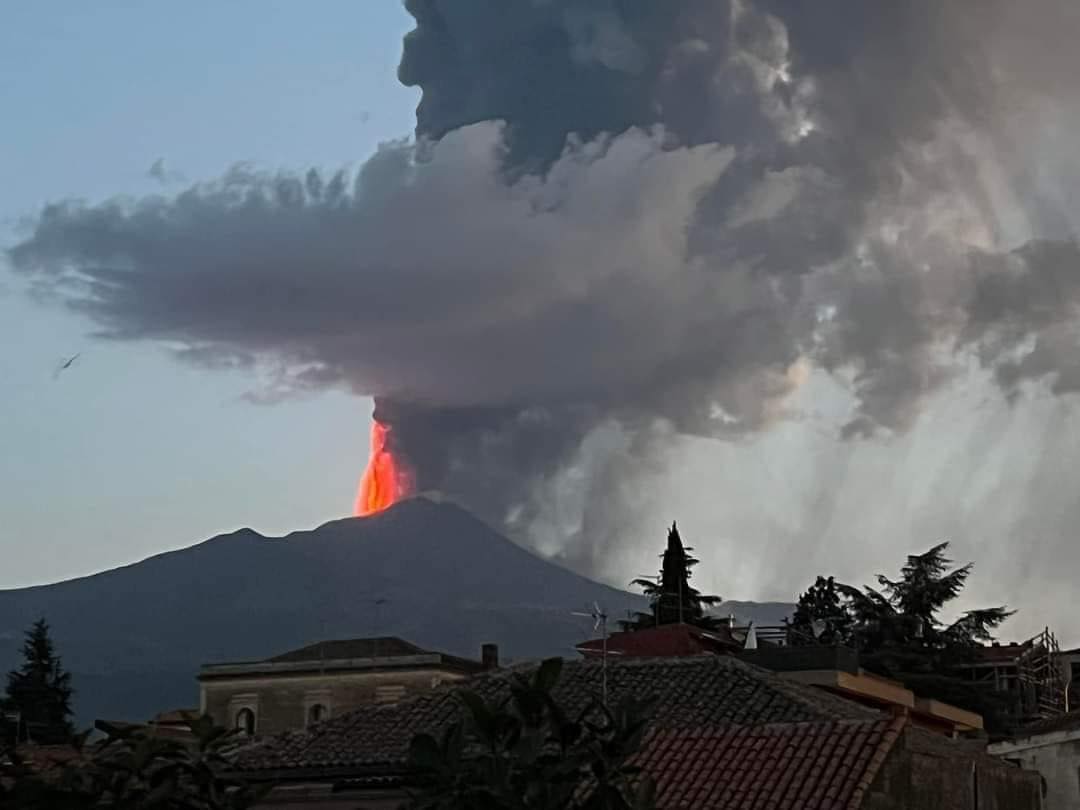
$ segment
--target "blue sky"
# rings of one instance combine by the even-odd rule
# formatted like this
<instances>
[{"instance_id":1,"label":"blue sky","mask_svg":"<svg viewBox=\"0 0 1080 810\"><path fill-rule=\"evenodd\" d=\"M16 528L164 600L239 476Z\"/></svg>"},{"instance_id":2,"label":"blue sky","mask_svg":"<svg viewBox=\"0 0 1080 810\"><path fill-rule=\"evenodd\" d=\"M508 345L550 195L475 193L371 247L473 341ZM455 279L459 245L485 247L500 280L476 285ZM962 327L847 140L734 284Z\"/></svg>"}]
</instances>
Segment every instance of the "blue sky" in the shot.
<instances>
[{"instance_id":1,"label":"blue sky","mask_svg":"<svg viewBox=\"0 0 1080 810\"><path fill-rule=\"evenodd\" d=\"M92 4L39 0L0 9L0 107L3 123L0 153L0 245L13 244L22 221L50 201L74 197L96 202L116 195L168 193L196 181L213 179L239 160L270 169L336 168L360 162L383 140L409 135L418 94L395 80L402 36L412 22L397 3L322 0L317 4L263 0L153 4L104 0ZM87 322L29 301L6 267L0 269L0 589L91 573L246 525L271 534L308 527L348 513L365 456L370 402L338 393L261 408L239 399L253 384L244 375L202 371L174 363L157 347L94 341ZM58 359L82 351L79 363L54 380ZM164 186L147 172L160 158L170 177Z\"/></svg>"}]
</instances>

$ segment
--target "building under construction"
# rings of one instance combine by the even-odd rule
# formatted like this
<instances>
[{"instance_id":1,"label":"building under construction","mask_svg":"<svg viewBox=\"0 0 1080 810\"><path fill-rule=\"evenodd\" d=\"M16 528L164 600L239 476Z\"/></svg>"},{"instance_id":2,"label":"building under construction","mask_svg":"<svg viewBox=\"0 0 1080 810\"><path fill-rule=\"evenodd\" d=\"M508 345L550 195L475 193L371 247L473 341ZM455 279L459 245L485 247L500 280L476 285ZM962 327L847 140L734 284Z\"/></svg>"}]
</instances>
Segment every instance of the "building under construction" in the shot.
<instances>
[{"instance_id":1,"label":"building under construction","mask_svg":"<svg viewBox=\"0 0 1080 810\"><path fill-rule=\"evenodd\" d=\"M1070 709L1070 683L1072 679L1072 653L1062 653L1055 634L1047 627L1040 633L1024 642L1007 644L996 643L979 649L972 662L964 666L962 671L968 680L1004 696L1004 724L1011 729L1017 729L1035 722L1063 715Z\"/></svg>"}]
</instances>

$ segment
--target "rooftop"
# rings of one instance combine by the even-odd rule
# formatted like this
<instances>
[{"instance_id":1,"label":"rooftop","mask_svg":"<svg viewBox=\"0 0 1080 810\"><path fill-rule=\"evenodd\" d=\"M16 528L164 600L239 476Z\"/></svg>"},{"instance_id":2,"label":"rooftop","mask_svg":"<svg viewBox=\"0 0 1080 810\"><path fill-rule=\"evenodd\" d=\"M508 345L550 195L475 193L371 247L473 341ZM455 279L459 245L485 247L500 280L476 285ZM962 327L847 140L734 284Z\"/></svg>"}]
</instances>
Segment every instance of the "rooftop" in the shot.
<instances>
[{"instance_id":1,"label":"rooftop","mask_svg":"<svg viewBox=\"0 0 1080 810\"><path fill-rule=\"evenodd\" d=\"M1080 710L1075 710L1063 715L1038 721L1020 729L1015 733L1014 738L1019 739L1062 732L1080 730Z\"/></svg>"},{"instance_id":2,"label":"rooftop","mask_svg":"<svg viewBox=\"0 0 1080 810\"><path fill-rule=\"evenodd\" d=\"M205 665L200 668L199 679L203 681L234 677L249 677L253 675L279 675L314 671L371 670L430 667L437 667L467 674L480 671L483 667L481 662L424 649L396 637L376 637L322 641L260 661L231 662Z\"/></svg>"},{"instance_id":3,"label":"rooftop","mask_svg":"<svg viewBox=\"0 0 1080 810\"><path fill-rule=\"evenodd\" d=\"M743 643L733 638L729 630L722 627L715 630L706 630L687 624L670 624L631 632L614 633L608 637L606 647L609 655L617 655L629 657L675 657L718 653L741 649ZM593 639L577 645L578 652L587 657L601 655L605 646L603 639Z\"/></svg>"},{"instance_id":4,"label":"rooftop","mask_svg":"<svg viewBox=\"0 0 1080 810\"><path fill-rule=\"evenodd\" d=\"M650 735L635 762L653 776L656 783L656 805L662 808L708 807L712 810L735 810L748 807L781 807L793 810L809 810L857 807L906 723L903 717L876 720L778 724L754 727L688 731L664 730Z\"/></svg>"},{"instance_id":5,"label":"rooftop","mask_svg":"<svg viewBox=\"0 0 1080 810\"><path fill-rule=\"evenodd\" d=\"M680 658L650 658L608 661L608 693L612 703L623 695L656 696L652 720L655 729L724 728L775 723L829 722L838 720L871 721L880 719L880 713L811 687L793 683L729 656L696 656ZM405 764L410 740L419 732L437 734L460 717L460 702L453 688L445 686L397 705L366 707L328 721L306 731L285 733L251 746L239 754L237 764L242 771L289 773L331 769L342 772L375 767L386 769ZM592 660L566 662L553 694L556 700L571 714L582 710L600 693L602 662ZM468 687L486 699L496 699L508 693L513 672L504 670L485 673L469 680Z\"/></svg>"}]
</instances>

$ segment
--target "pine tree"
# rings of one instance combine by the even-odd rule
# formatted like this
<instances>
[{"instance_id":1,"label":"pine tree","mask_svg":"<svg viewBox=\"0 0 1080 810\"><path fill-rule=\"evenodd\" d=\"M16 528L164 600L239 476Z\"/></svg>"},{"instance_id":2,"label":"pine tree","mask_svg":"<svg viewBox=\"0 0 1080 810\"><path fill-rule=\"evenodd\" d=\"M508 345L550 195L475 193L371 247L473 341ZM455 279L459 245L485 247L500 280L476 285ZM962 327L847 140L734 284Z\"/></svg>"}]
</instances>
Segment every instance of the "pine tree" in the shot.
<instances>
[{"instance_id":1,"label":"pine tree","mask_svg":"<svg viewBox=\"0 0 1080 810\"><path fill-rule=\"evenodd\" d=\"M852 643L855 620L834 578L818 576L814 585L800 596L791 619L787 623L789 630L789 644L796 646L821 644L829 646Z\"/></svg>"},{"instance_id":2,"label":"pine tree","mask_svg":"<svg viewBox=\"0 0 1080 810\"><path fill-rule=\"evenodd\" d=\"M994 630L1012 614L1004 606L968 611L948 625L941 620L940 615L960 594L973 569L971 563L954 569L947 555L948 543L941 543L921 554L909 556L897 579L878 575L878 588L866 587L860 589L838 583L834 585L854 620L850 642L859 649L859 663L869 671L899 680L919 696L939 699L983 715L988 731L1001 731L1008 701L960 677L958 668L970 660L973 652L983 643L992 640Z\"/></svg>"},{"instance_id":3,"label":"pine tree","mask_svg":"<svg viewBox=\"0 0 1080 810\"><path fill-rule=\"evenodd\" d=\"M662 566L658 580L636 579L631 584L641 587L650 602L651 613L638 613L635 618L621 623L625 630L638 630L665 624L684 623L706 628L716 627L718 621L706 615L705 607L720 603L721 597L713 595L704 595L689 584L692 574L692 568L700 562L688 553L692 548L684 547L676 525L674 522L668 534L667 546L662 555Z\"/></svg>"},{"instance_id":4,"label":"pine tree","mask_svg":"<svg viewBox=\"0 0 1080 810\"><path fill-rule=\"evenodd\" d=\"M953 561L947 557L948 542L936 545L922 554L909 556L897 580L881 575L877 577L881 590L867 587L861 591L845 586L838 586L850 599L856 622L860 645L866 655L868 665L886 674L909 672L941 672L963 661L970 651L993 638L993 631L1012 615L1004 606L967 611L951 624L945 625L939 617L943 609L960 595L973 568L972 563L950 570Z\"/></svg>"},{"instance_id":5,"label":"pine tree","mask_svg":"<svg viewBox=\"0 0 1080 810\"><path fill-rule=\"evenodd\" d=\"M68 742L73 736L71 700L73 693L70 674L63 669L60 658L55 651L46 620L41 618L26 633L22 652L24 660L22 666L8 674L6 697L4 704L5 713L18 715L18 737L20 742L27 741L43 744L58 744Z\"/></svg>"}]
</instances>

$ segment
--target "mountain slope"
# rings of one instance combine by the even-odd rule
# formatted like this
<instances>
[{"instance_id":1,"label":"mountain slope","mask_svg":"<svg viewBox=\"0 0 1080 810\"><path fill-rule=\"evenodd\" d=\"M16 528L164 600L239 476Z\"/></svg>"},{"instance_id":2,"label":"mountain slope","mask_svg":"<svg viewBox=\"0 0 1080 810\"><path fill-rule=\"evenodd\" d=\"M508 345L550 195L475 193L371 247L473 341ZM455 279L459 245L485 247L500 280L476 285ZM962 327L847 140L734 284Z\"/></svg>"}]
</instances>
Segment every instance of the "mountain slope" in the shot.
<instances>
[{"instance_id":1,"label":"mountain slope","mask_svg":"<svg viewBox=\"0 0 1080 810\"><path fill-rule=\"evenodd\" d=\"M73 671L79 720L85 724L95 718L145 719L159 710L197 704L195 674L200 663L267 657L320 639L395 634L420 645L476 658L482 643L495 641L506 659L572 653L574 645L592 634L591 621L571 615L597 600L614 619L644 605L640 598L586 579L522 549L459 507L417 498L365 519L344 519L282 538L266 538L248 528L98 575L41 587L0 592L0 667L15 665L23 629L41 615L50 619L64 663Z\"/></svg>"}]
</instances>

